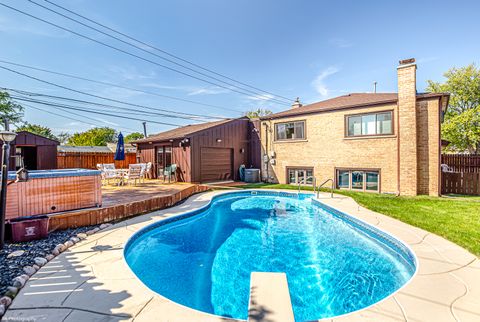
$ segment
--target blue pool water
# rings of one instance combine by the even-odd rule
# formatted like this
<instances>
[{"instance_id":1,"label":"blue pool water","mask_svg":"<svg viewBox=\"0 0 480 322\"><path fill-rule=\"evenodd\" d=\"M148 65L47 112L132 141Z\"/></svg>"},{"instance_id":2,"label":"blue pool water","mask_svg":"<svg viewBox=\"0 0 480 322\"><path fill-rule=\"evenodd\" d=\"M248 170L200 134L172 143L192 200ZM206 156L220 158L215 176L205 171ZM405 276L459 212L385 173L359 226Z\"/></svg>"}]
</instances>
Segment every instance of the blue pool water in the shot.
<instances>
[{"instance_id":1,"label":"blue pool water","mask_svg":"<svg viewBox=\"0 0 480 322\"><path fill-rule=\"evenodd\" d=\"M302 195L268 192L255 192L245 191L216 196L207 208L149 226L132 237L124 251L127 262L136 275L152 290L180 304L208 313L241 319L247 319L251 272L286 272L296 321L311 320L339 315L366 307L388 296L407 282L415 272L415 259L405 246L387 235L329 207L312 202L311 195Z\"/></svg>"}]
</instances>

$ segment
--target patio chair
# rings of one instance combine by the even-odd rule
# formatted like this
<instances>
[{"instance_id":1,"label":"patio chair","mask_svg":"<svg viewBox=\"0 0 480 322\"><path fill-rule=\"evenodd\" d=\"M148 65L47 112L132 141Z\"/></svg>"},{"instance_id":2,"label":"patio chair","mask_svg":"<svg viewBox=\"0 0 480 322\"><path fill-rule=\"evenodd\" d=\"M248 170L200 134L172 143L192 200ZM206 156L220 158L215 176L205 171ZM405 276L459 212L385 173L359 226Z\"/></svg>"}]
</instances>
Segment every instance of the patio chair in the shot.
<instances>
[{"instance_id":1,"label":"patio chair","mask_svg":"<svg viewBox=\"0 0 480 322\"><path fill-rule=\"evenodd\" d=\"M147 164L145 163L138 163L136 164L141 165L141 173L140 182L144 183L145 175Z\"/></svg>"},{"instance_id":2,"label":"patio chair","mask_svg":"<svg viewBox=\"0 0 480 322\"><path fill-rule=\"evenodd\" d=\"M105 182L106 180L106 184L109 184L111 179L115 180L118 179L117 174L115 170L115 166L112 162L111 164L103 164L102 167L102 177Z\"/></svg>"},{"instance_id":3,"label":"patio chair","mask_svg":"<svg viewBox=\"0 0 480 322\"><path fill-rule=\"evenodd\" d=\"M136 185L138 179L140 182L142 175L142 165L140 164L130 164L129 167L127 175L124 177L128 185L129 181L134 180L134 185Z\"/></svg>"},{"instance_id":4,"label":"patio chair","mask_svg":"<svg viewBox=\"0 0 480 322\"><path fill-rule=\"evenodd\" d=\"M171 164L171 165L166 167L164 170L163 175L164 181L165 183L165 178L168 177L168 182L171 183L172 175L174 178L176 183L176 175L177 165L175 164Z\"/></svg>"},{"instance_id":5,"label":"patio chair","mask_svg":"<svg viewBox=\"0 0 480 322\"><path fill-rule=\"evenodd\" d=\"M144 174L147 178L151 179L152 175L151 170L152 172L152 162L148 162L146 165L145 174Z\"/></svg>"}]
</instances>

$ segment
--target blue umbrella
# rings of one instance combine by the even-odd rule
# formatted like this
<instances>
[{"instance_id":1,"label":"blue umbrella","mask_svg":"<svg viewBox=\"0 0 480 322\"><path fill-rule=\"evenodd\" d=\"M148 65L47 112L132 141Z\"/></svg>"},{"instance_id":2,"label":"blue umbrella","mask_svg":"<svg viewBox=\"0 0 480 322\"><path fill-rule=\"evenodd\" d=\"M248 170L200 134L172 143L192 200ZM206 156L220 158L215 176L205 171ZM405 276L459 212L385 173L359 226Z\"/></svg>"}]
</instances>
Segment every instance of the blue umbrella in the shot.
<instances>
[{"instance_id":1,"label":"blue umbrella","mask_svg":"<svg viewBox=\"0 0 480 322\"><path fill-rule=\"evenodd\" d=\"M125 160L125 154L124 141L122 133L120 132L118 136L118 139L117 146L114 158L114 160Z\"/></svg>"}]
</instances>

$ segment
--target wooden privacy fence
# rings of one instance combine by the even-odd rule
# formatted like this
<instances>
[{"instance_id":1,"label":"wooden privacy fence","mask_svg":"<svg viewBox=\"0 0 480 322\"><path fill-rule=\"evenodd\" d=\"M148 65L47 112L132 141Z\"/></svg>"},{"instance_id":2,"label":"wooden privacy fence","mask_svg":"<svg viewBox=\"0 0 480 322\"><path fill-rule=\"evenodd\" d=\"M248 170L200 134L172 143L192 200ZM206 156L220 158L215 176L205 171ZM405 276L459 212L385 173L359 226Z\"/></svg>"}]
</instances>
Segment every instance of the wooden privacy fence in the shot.
<instances>
[{"instance_id":1,"label":"wooden privacy fence","mask_svg":"<svg viewBox=\"0 0 480 322\"><path fill-rule=\"evenodd\" d=\"M461 172L442 172L442 194L455 194L476 195L480 195L480 172L475 173Z\"/></svg>"},{"instance_id":2,"label":"wooden privacy fence","mask_svg":"<svg viewBox=\"0 0 480 322\"><path fill-rule=\"evenodd\" d=\"M136 153L125 153L125 160L121 161L114 161L114 153L88 152L57 152L57 166L59 169L74 168L96 169L96 165L100 163L114 163L116 168L128 168L129 164L137 163L136 158Z\"/></svg>"},{"instance_id":3,"label":"wooden privacy fence","mask_svg":"<svg viewBox=\"0 0 480 322\"><path fill-rule=\"evenodd\" d=\"M480 173L480 155L471 155L449 154L442 154L442 163L447 165L455 172Z\"/></svg>"}]
</instances>

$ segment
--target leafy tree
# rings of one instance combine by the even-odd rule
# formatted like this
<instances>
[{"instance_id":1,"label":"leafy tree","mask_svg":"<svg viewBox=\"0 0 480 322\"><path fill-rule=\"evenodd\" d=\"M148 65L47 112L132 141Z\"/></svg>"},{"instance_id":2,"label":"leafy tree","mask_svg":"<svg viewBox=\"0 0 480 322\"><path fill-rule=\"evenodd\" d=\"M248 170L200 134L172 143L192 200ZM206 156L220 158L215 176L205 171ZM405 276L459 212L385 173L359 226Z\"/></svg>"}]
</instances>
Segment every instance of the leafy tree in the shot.
<instances>
[{"instance_id":1,"label":"leafy tree","mask_svg":"<svg viewBox=\"0 0 480 322\"><path fill-rule=\"evenodd\" d=\"M111 128L107 127L96 127L87 131L78 133L74 133L68 140L68 145L87 146L106 146L110 142L115 142L117 138L117 134L115 130Z\"/></svg>"},{"instance_id":2,"label":"leafy tree","mask_svg":"<svg viewBox=\"0 0 480 322\"><path fill-rule=\"evenodd\" d=\"M467 151L471 154L480 154L480 105L474 108L469 109L462 113L451 116L446 120L442 126L442 136L447 140L452 143L446 149L455 152L461 151L459 152Z\"/></svg>"},{"instance_id":3,"label":"leafy tree","mask_svg":"<svg viewBox=\"0 0 480 322\"><path fill-rule=\"evenodd\" d=\"M57 135L58 141L62 144L67 144L72 135L70 133L66 132L61 132Z\"/></svg>"},{"instance_id":4,"label":"leafy tree","mask_svg":"<svg viewBox=\"0 0 480 322\"><path fill-rule=\"evenodd\" d=\"M142 133L138 132L134 132L130 134L129 134L124 137L125 143L129 143L129 142L144 138L144 135Z\"/></svg>"},{"instance_id":5,"label":"leafy tree","mask_svg":"<svg viewBox=\"0 0 480 322\"><path fill-rule=\"evenodd\" d=\"M467 66L459 68L453 68L447 71L444 75L446 79L446 83L440 83L429 80L428 82L427 91L437 93L442 92L451 93L449 104L449 114L458 114L480 105L480 70L473 63Z\"/></svg>"},{"instance_id":6,"label":"leafy tree","mask_svg":"<svg viewBox=\"0 0 480 322\"><path fill-rule=\"evenodd\" d=\"M245 117L246 116L251 119L253 118L257 118L268 115L273 114L271 110L259 108L256 110L252 110L245 113Z\"/></svg>"},{"instance_id":7,"label":"leafy tree","mask_svg":"<svg viewBox=\"0 0 480 322\"><path fill-rule=\"evenodd\" d=\"M23 125L17 126L16 130L17 132L21 131L25 131L45 137L55 140L59 139L53 134L51 129L45 126L42 126L37 124L33 124L26 122Z\"/></svg>"},{"instance_id":8,"label":"leafy tree","mask_svg":"<svg viewBox=\"0 0 480 322\"><path fill-rule=\"evenodd\" d=\"M21 121L23 116L23 107L12 100L7 92L0 91L0 119L2 126L7 119L11 123L17 123Z\"/></svg>"},{"instance_id":9,"label":"leafy tree","mask_svg":"<svg viewBox=\"0 0 480 322\"><path fill-rule=\"evenodd\" d=\"M442 126L442 138L451 142L447 150L459 152L480 153L480 70L473 63L467 66L459 68L453 68L449 70L444 74L446 81L443 83L428 81L427 91L434 92L446 92L450 93L449 108L445 116L445 120Z\"/></svg>"}]
</instances>

